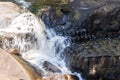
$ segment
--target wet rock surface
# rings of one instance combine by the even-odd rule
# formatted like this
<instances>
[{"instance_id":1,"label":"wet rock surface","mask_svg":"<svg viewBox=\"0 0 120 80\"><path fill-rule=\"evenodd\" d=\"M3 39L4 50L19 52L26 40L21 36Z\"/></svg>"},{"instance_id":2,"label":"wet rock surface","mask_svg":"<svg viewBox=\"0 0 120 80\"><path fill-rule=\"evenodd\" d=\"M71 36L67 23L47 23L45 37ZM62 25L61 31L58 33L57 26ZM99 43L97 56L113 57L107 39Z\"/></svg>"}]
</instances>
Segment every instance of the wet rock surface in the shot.
<instances>
[{"instance_id":1,"label":"wet rock surface","mask_svg":"<svg viewBox=\"0 0 120 80\"><path fill-rule=\"evenodd\" d=\"M79 78L77 76L69 74L63 74L65 75L59 74L54 74L54 75L48 78L44 78L41 80L79 80Z\"/></svg>"},{"instance_id":2,"label":"wet rock surface","mask_svg":"<svg viewBox=\"0 0 120 80\"><path fill-rule=\"evenodd\" d=\"M20 52L19 51L15 49L15 47L17 48L16 46L12 47L12 43L15 43L13 39L16 37L17 40L19 38L17 37L18 35L20 39L26 39L26 41L30 40L31 39L30 37L31 35L33 40L33 38L32 34L28 33L15 33L9 32L9 31L8 29L8 33L4 31L4 28L8 27L10 23L11 23L13 19L22 13L23 11L20 7L15 4L11 2L0 2L0 11L1 9L0 15L0 80L37 80L37 78L40 78L40 80L42 76L41 71L37 70L36 69L36 68L31 65L33 64L31 64L26 61L20 56ZM7 45L6 49L9 49L8 52L7 52L2 49L1 48L4 48L5 50L5 44L8 44ZM7 39L9 42L7 43ZM11 48L13 49L10 49Z\"/></svg>"},{"instance_id":3,"label":"wet rock surface","mask_svg":"<svg viewBox=\"0 0 120 80\"><path fill-rule=\"evenodd\" d=\"M32 48L31 45L32 44L36 42L34 42L35 40L34 34L27 32L29 33L18 33L4 32L0 32L0 48L7 50L12 49L10 48L15 49L16 49L20 52L25 52L23 51L30 50ZM25 42L29 42L30 40L30 44L26 44L24 45L25 49L23 49L23 50L18 47L21 45L15 44L15 40L22 40L25 39ZM14 44L14 45L13 46L13 44Z\"/></svg>"},{"instance_id":4,"label":"wet rock surface","mask_svg":"<svg viewBox=\"0 0 120 80\"><path fill-rule=\"evenodd\" d=\"M66 60L67 65L73 72L75 71L81 73L82 73L83 77L88 80L99 80L97 79L106 80L119 80L120 78L120 57L119 59L120 49L119 44L120 44L119 40L120 30L120 0L74 0L68 3L69 4L64 4L57 6L49 3L45 3L46 7L40 11L39 17L43 19L43 20L47 26L47 28L52 28L56 31L58 35L67 36L71 41L71 45L65 49L64 53ZM46 80L57 80L59 76L55 77L55 76ZM36 8L38 9L40 5L35 4ZM62 77L63 79L68 80L70 80L69 79ZM0 44L2 38L0 36ZM77 80L78 78L74 79ZM55 3L56 5L56 0Z\"/></svg>"},{"instance_id":5,"label":"wet rock surface","mask_svg":"<svg viewBox=\"0 0 120 80\"><path fill-rule=\"evenodd\" d=\"M107 0L100 1L100 0L95 1L93 0L89 1L89 0L84 1L80 0L74 0L74 1L60 7L50 7L46 9L45 9L42 11L41 9L40 18L42 18L46 25L50 28L54 28L54 29L58 34L59 35L67 36L71 38L73 40L70 42L79 43L83 41L87 41L91 39L100 38L118 37L119 33L115 34L113 33L119 31L119 27L120 23L119 21L120 9L120 1L118 0L114 1L114 0L109 1Z\"/></svg>"},{"instance_id":6,"label":"wet rock surface","mask_svg":"<svg viewBox=\"0 0 120 80\"><path fill-rule=\"evenodd\" d=\"M47 61L45 61L44 60L43 65L42 67L46 70L46 74L47 72L51 73L49 72L54 73L61 73L61 70L57 67L51 63Z\"/></svg>"},{"instance_id":7,"label":"wet rock surface","mask_svg":"<svg viewBox=\"0 0 120 80\"><path fill-rule=\"evenodd\" d=\"M119 65L120 65L119 61L120 55L120 48L119 43L120 45L120 39L116 39L118 38L114 39L103 39L99 40L101 39L94 41L96 40L86 42L82 42L80 45L76 44L72 45L71 46L66 48L64 52L65 58L66 63L69 68L74 72L74 71L83 73L82 75L88 80L94 80L92 79L96 80L100 79L105 80L119 80L120 78L120 69Z\"/></svg>"},{"instance_id":8,"label":"wet rock surface","mask_svg":"<svg viewBox=\"0 0 120 80\"><path fill-rule=\"evenodd\" d=\"M84 77L88 80L99 80L97 79L106 80L119 80L120 78L120 72L119 61L120 51L119 47L120 41L119 37L120 33L120 4L120 0L74 0L72 1L67 4L55 7L51 6L47 8L41 10L40 13L39 17L43 19L43 20L47 26L47 28L51 28L55 30L58 35L67 36L70 40L72 45L66 48L63 54L68 67L74 72L74 71L82 73Z\"/></svg>"}]
</instances>

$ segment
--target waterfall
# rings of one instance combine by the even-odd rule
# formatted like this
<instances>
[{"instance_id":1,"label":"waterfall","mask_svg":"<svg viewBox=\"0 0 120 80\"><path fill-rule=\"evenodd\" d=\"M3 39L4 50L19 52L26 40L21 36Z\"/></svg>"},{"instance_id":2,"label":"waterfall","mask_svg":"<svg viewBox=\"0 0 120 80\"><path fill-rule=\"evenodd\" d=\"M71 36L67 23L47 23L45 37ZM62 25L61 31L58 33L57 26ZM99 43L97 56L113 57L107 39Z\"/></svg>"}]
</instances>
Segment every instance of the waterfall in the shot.
<instances>
[{"instance_id":1,"label":"waterfall","mask_svg":"<svg viewBox=\"0 0 120 80\"><path fill-rule=\"evenodd\" d=\"M28 6L31 6L31 3L24 0L13 0L16 2L21 5L21 7L25 9L30 7Z\"/></svg>"},{"instance_id":2,"label":"waterfall","mask_svg":"<svg viewBox=\"0 0 120 80\"><path fill-rule=\"evenodd\" d=\"M73 74L66 66L64 60L65 59L60 57L60 56L65 47L69 46L69 42L65 41L67 40L67 38L60 36L56 35L56 33L51 29L46 29L45 25L41 19L39 19L31 13L29 12L25 12L27 13L23 13L14 19L13 20L11 24L6 28L0 29L0 35L4 35L8 34L13 38L10 42L9 39L10 38L3 40L3 48L6 49L10 47L11 48L15 48L19 49L21 53L23 58L27 61L29 62L38 68L43 71L44 76L50 76L50 74L49 74L44 70L43 65L44 62L47 61L51 63L57 67L57 68L61 70L61 74ZM80 80L81 80L80 74L79 76ZM79 74L73 73L76 75L78 75Z\"/></svg>"}]
</instances>

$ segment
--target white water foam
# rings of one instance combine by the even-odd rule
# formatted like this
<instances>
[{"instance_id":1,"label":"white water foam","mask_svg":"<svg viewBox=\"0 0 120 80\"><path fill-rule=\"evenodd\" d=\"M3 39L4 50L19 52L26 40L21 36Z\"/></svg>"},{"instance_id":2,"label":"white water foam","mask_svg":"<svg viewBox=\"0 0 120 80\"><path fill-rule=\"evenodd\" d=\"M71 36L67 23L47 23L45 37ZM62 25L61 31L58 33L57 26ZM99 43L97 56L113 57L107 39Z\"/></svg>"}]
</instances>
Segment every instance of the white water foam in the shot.
<instances>
[{"instance_id":1,"label":"white water foam","mask_svg":"<svg viewBox=\"0 0 120 80\"><path fill-rule=\"evenodd\" d=\"M24 0L13 0L15 1L20 4L21 4L21 7L25 9L30 7L31 6L31 2L28 2Z\"/></svg>"},{"instance_id":2,"label":"white water foam","mask_svg":"<svg viewBox=\"0 0 120 80\"><path fill-rule=\"evenodd\" d=\"M60 36L56 35L54 31L51 29L46 29L44 24L42 20L41 19L37 19L32 13L29 12L25 13L24 13L17 17L12 21L11 25L4 29L0 29L0 34L9 33L14 36L13 42L8 44L12 44L12 46L10 47L17 48L22 52L22 57L29 62L36 66L43 71L44 75L46 76L48 75L45 70L44 70L42 66L44 61L47 61L51 63L61 70L62 74L73 74L66 66L64 60L60 57L61 53L64 49L65 47L69 46L69 42L66 42L66 40L67 38ZM30 41L32 40L30 37L30 39L26 41L25 38L26 37L21 37L14 34L22 34L23 36L23 33L30 33L31 35L28 36L30 36L32 35L32 37L34 41ZM7 39L3 44L3 45L7 45L8 43ZM82 80L82 78L79 76L80 80ZM28 45L29 49L25 46ZM76 75L78 75L79 74L74 73ZM5 47L3 48L7 48L9 47Z\"/></svg>"}]
</instances>

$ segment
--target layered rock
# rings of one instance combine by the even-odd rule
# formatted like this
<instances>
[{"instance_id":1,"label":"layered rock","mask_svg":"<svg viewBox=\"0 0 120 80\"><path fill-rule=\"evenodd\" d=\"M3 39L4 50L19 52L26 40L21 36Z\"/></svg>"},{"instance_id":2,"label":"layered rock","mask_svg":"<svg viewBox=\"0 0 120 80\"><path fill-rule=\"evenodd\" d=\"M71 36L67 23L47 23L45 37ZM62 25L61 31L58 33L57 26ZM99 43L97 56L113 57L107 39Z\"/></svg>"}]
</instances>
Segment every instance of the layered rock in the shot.
<instances>
[{"instance_id":1,"label":"layered rock","mask_svg":"<svg viewBox=\"0 0 120 80\"><path fill-rule=\"evenodd\" d=\"M48 27L53 29L60 35L69 37L72 45L66 48L63 54L65 56L65 60L67 65L73 72L75 71L81 73L82 71L83 76L88 80L96 80L100 79L105 80L119 80L120 76L119 58L120 52L119 47L120 41L119 37L120 33L120 7L120 1L118 0L92 0L73 0L73 1L67 4L59 6L54 7L52 6L48 8L44 9L41 10L40 16ZM76 44L77 42L77 46Z\"/></svg>"},{"instance_id":2,"label":"layered rock","mask_svg":"<svg viewBox=\"0 0 120 80\"><path fill-rule=\"evenodd\" d=\"M75 44L70 46L66 48L64 53L65 57L66 60L65 60L68 67L70 67L70 68L74 73L74 71L82 73L84 77L88 80L99 80L97 79L106 80L119 80L120 78L120 61L119 63L120 59L120 39L116 39L118 38L114 39L104 39L92 40L84 43L83 41L80 45Z\"/></svg>"},{"instance_id":3,"label":"layered rock","mask_svg":"<svg viewBox=\"0 0 120 80\"><path fill-rule=\"evenodd\" d=\"M119 0L114 1L114 0L109 1L107 0L100 1L100 0L95 1L93 0L89 1L89 0L84 1L82 0L74 0L74 1L69 3L65 5L63 5L59 7L50 7L46 9L42 10L44 11L41 10L40 16L48 27L50 28L54 28L55 30L58 34L59 35L67 36L71 38L73 43L80 43L82 41L87 41L91 39L100 38L105 38L118 37L119 35L119 33L116 33L119 31L119 27L120 23L119 21L120 9Z\"/></svg>"}]
</instances>

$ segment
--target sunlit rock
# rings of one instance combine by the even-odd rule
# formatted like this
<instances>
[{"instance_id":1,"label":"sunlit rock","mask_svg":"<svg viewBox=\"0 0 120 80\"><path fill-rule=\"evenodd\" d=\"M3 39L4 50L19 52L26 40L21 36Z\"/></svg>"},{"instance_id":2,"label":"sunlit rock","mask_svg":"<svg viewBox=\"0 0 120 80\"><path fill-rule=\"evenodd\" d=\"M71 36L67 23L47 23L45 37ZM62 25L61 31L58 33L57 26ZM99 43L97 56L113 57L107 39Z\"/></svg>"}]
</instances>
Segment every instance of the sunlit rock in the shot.
<instances>
[{"instance_id":1,"label":"sunlit rock","mask_svg":"<svg viewBox=\"0 0 120 80\"><path fill-rule=\"evenodd\" d=\"M37 78L41 78L41 74L36 71L35 68L34 68L28 63L21 58L13 54L12 55L1 49L0 50L0 80L36 80Z\"/></svg>"},{"instance_id":2,"label":"sunlit rock","mask_svg":"<svg viewBox=\"0 0 120 80\"><path fill-rule=\"evenodd\" d=\"M16 49L10 48L8 51L8 53L16 55L20 55L20 52Z\"/></svg>"},{"instance_id":3,"label":"sunlit rock","mask_svg":"<svg viewBox=\"0 0 120 80\"><path fill-rule=\"evenodd\" d=\"M63 74L65 75L60 74L56 74L52 76L47 78L43 78L42 80L79 80L79 78L77 76L69 74Z\"/></svg>"},{"instance_id":4,"label":"sunlit rock","mask_svg":"<svg viewBox=\"0 0 120 80\"><path fill-rule=\"evenodd\" d=\"M62 6L58 6L58 8L50 7L45 10L47 11L42 11L40 14L40 16L48 27L53 28L54 28L58 35L68 36L72 39L71 42L75 43L79 43L93 39L100 38L108 38L119 37L120 33L119 32L120 30L119 25L120 27L120 22L119 18L120 14L120 4L119 0L102 0L104 1L96 0L73 0L73 2L69 3L66 5ZM59 15L58 13L59 11Z\"/></svg>"}]
</instances>

